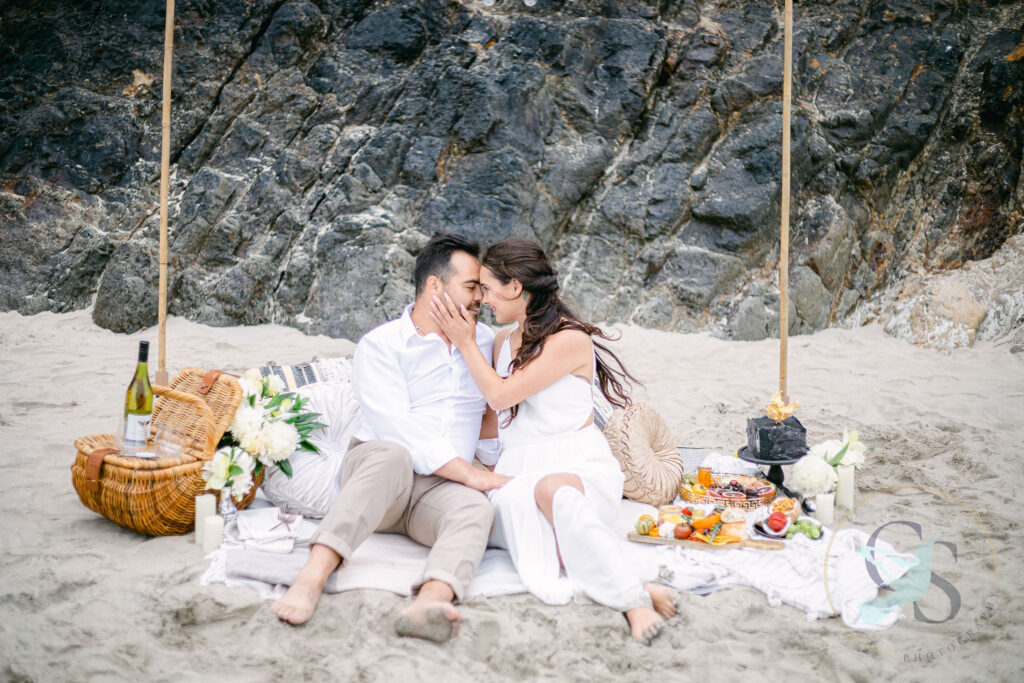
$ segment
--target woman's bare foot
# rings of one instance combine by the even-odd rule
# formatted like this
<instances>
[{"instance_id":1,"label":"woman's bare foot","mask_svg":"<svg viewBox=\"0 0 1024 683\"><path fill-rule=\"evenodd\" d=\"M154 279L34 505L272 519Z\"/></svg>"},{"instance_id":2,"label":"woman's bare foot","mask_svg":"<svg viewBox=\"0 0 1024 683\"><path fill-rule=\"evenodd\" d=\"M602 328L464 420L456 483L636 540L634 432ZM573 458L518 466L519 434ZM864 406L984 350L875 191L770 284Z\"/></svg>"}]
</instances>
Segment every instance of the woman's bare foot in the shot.
<instances>
[{"instance_id":1,"label":"woman's bare foot","mask_svg":"<svg viewBox=\"0 0 1024 683\"><path fill-rule=\"evenodd\" d=\"M341 557L331 549L315 543L311 550L309 559L297 578L282 598L271 605L277 617L281 620L294 625L303 624L312 617L328 577L341 562Z\"/></svg>"},{"instance_id":2,"label":"woman's bare foot","mask_svg":"<svg viewBox=\"0 0 1024 683\"><path fill-rule=\"evenodd\" d=\"M642 607L626 611L625 616L630 626L632 638L648 646L661 633L664 625L664 620L653 608Z\"/></svg>"},{"instance_id":3,"label":"woman's bare foot","mask_svg":"<svg viewBox=\"0 0 1024 683\"><path fill-rule=\"evenodd\" d=\"M668 588L658 584L649 583L644 585L644 589L651 598L654 610L667 620L677 615L679 605L672 591Z\"/></svg>"},{"instance_id":4,"label":"woman's bare foot","mask_svg":"<svg viewBox=\"0 0 1024 683\"><path fill-rule=\"evenodd\" d=\"M415 637L442 643L457 634L462 620L458 611L452 603L455 594L448 585L436 580L432 580L425 583L412 603L403 609L395 623L396 634L405 637Z\"/></svg>"}]
</instances>

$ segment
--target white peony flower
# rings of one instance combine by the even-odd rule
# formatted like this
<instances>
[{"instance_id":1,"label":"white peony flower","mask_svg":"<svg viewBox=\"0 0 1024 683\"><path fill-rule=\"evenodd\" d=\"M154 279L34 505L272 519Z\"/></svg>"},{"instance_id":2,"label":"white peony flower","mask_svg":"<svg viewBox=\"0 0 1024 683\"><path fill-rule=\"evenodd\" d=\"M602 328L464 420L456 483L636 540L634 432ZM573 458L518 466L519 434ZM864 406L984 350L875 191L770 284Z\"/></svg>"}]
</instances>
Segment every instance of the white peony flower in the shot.
<instances>
[{"instance_id":1,"label":"white peony flower","mask_svg":"<svg viewBox=\"0 0 1024 683\"><path fill-rule=\"evenodd\" d=\"M249 405L247 402L243 402L236 411L228 430L240 442L247 435L255 431L259 431L262 425L263 419L263 415L262 411Z\"/></svg>"},{"instance_id":2,"label":"white peony flower","mask_svg":"<svg viewBox=\"0 0 1024 683\"><path fill-rule=\"evenodd\" d=\"M844 431L842 440L828 440L812 446L809 451L809 455L823 460L830 464L833 459L847 446L846 450L841 460L838 464L858 467L864 463L864 455L867 447L860 441L857 431Z\"/></svg>"},{"instance_id":3,"label":"white peony flower","mask_svg":"<svg viewBox=\"0 0 1024 683\"><path fill-rule=\"evenodd\" d=\"M254 394L258 397L261 393L262 389L262 377L259 371L255 369L250 369L245 372L243 376L239 378L239 383L243 390L243 395L247 397Z\"/></svg>"},{"instance_id":4,"label":"white peony flower","mask_svg":"<svg viewBox=\"0 0 1024 683\"><path fill-rule=\"evenodd\" d=\"M257 457L263 453L266 441L264 433L262 429L258 428L246 433L239 439L239 445L243 450L252 455Z\"/></svg>"},{"instance_id":5,"label":"white peony flower","mask_svg":"<svg viewBox=\"0 0 1024 683\"><path fill-rule=\"evenodd\" d=\"M810 456L819 458L828 461L836 455L842 447L842 442L833 439L821 442L810 447L809 452Z\"/></svg>"},{"instance_id":6,"label":"white peony flower","mask_svg":"<svg viewBox=\"0 0 1024 683\"><path fill-rule=\"evenodd\" d=\"M830 492L834 490L838 480L835 470L821 457L805 456L793 466L791 478L792 482L791 487L803 496L808 497Z\"/></svg>"},{"instance_id":7,"label":"white peony flower","mask_svg":"<svg viewBox=\"0 0 1024 683\"><path fill-rule=\"evenodd\" d=\"M262 431L263 447L261 454L270 462L275 463L291 456L299 446L299 435L294 426L285 422L271 422L264 426Z\"/></svg>"},{"instance_id":8,"label":"white peony flower","mask_svg":"<svg viewBox=\"0 0 1024 683\"><path fill-rule=\"evenodd\" d=\"M284 381L279 377L275 375L270 375L268 378L268 384L271 390L271 396L285 391L287 387Z\"/></svg>"}]
</instances>

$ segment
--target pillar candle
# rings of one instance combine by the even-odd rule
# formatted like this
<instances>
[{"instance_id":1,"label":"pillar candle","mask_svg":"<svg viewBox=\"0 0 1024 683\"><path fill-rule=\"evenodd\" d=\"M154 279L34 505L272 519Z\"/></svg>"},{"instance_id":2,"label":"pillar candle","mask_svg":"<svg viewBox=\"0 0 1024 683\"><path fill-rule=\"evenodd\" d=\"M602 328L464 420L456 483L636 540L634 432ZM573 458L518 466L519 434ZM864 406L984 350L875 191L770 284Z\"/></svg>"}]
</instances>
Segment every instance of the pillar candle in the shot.
<instances>
[{"instance_id":1,"label":"pillar candle","mask_svg":"<svg viewBox=\"0 0 1024 683\"><path fill-rule=\"evenodd\" d=\"M220 547L223 536L224 522L223 518L218 515L214 515L204 518L202 525L202 549L204 553L209 553Z\"/></svg>"},{"instance_id":2,"label":"pillar candle","mask_svg":"<svg viewBox=\"0 0 1024 683\"><path fill-rule=\"evenodd\" d=\"M200 545L203 545L203 522L206 518L216 514L216 497L212 494L203 494L195 497L195 542Z\"/></svg>"},{"instance_id":3,"label":"pillar candle","mask_svg":"<svg viewBox=\"0 0 1024 683\"><path fill-rule=\"evenodd\" d=\"M835 500L837 506L852 510L854 504L855 484L855 467L846 465L841 465L837 467L838 478L838 482Z\"/></svg>"},{"instance_id":4,"label":"pillar candle","mask_svg":"<svg viewBox=\"0 0 1024 683\"><path fill-rule=\"evenodd\" d=\"M831 493L819 494L815 497L815 511L814 516L823 526L832 526L834 514L835 496L832 492Z\"/></svg>"}]
</instances>

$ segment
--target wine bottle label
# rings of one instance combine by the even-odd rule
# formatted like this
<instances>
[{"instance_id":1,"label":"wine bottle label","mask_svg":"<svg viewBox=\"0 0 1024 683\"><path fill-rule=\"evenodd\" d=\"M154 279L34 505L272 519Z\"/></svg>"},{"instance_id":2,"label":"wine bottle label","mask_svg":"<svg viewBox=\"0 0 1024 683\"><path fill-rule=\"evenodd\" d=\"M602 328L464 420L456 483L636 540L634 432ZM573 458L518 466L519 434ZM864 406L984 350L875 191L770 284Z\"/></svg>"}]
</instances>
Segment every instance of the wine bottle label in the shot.
<instances>
[{"instance_id":1,"label":"wine bottle label","mask_svg":"<svg viewBox=\"0 0 1024 683\"><path fill-rule=\"evenodd\" d=\"M125 418L125 433L123 441L123 445L128 448L144 448L148 440L151 416L147 414L145 415L127 414Z\"/></svg>"}]
</instances>

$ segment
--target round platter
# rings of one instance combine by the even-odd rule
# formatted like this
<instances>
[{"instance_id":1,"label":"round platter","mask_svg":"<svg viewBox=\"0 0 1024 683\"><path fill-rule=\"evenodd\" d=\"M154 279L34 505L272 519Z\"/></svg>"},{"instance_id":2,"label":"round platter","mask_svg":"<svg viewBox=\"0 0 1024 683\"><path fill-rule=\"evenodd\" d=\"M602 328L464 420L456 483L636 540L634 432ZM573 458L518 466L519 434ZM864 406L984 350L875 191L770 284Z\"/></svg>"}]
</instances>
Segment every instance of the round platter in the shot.
<instances>
[{"instance_id":1,"label":"round platter","mask_svg":"<svg viewBox=\"0 0 1024 683\"><path fill-rule=\"evenodd\" d=\"M680 485L680 495L683 500L692 503L718 505L724 505L744 509L754 509L769 504L776 496L777 488L774 484L764 479L747 475L723 473L713 474L713 486L704 494L695 493L691 488L690 477L696 480L696 475L688 475ZM727 484L734 479L745 489L752 488L762 491L756 497L736 496L738 492L730 491L715 491L716 488Z\"/></svg>"}]
</instances>

